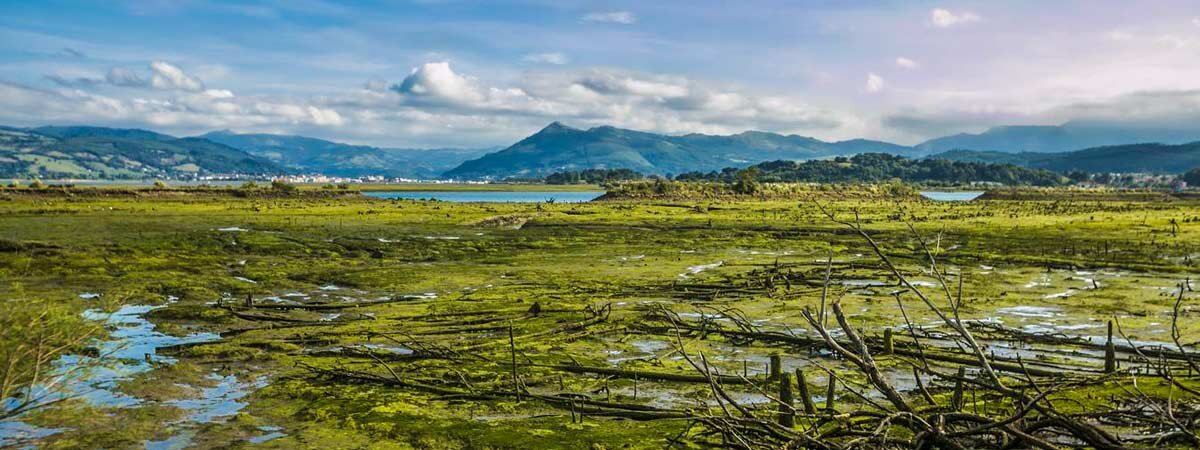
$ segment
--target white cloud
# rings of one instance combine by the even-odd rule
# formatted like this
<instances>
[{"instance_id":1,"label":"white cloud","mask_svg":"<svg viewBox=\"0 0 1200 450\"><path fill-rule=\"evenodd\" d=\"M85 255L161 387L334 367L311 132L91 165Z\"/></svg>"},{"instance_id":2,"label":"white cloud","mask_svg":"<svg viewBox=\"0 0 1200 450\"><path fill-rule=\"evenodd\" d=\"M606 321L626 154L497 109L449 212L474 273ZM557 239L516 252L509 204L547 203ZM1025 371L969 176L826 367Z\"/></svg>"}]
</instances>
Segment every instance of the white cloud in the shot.
<instances>
[{"instance_id":1,"label":"white cloud","mask_svg":"<svg viewBox=\"0 0 1200 450\"><path fill-rule=\"evenodd\" d=\"M345 122L343 118L336 110L325 108L319 108L311 105L307 107L307 111L312 123L316 125L325 125L340 126L344 124Z\"/></svg>"},{"instance_id":2,"label":"white cloud","mask_svg":"<svg viewBox=\"0 0 1200 450\"><path fill-rule=\"evenodd\" d=\"M399 85L393 86L393 90L409 98L421 100L429 103L471 105L482 103L486 100L486 91L478 85L475 80L458 74L451 69L448 61L426 63L413 69L410 74Z\"/></svg>"},{"instance_id":3,"label":"white cloud","mask_svg":"<svg viewBox=\"0 0 1200 450\"><path fill-rule=\"evenodd\" d=\"M132 70L120 67L113 67L107 72L105 79L108 83L116 86L127 87L145 87L149 86L149 82Z\"/></svg>"},{"instance_id":4,"label":"white cloud","mask_svg":"<svg viewBox=\"0 0 1200 450\"><path fill-rule=\"evenodd\" d=\"M1192 19L1191 23L1194 25L1198 27L1200 27L1200 17L1196 17Z\"/></svg>"},{"instance_id":5,"label":"white cloud","mask_svg":"<svg viewBox=\"0 0 1200 450\"><path fill-rule=\"evenodd\" d=\"M540 53L528 54L523 57L522 61L534 63L539 63L561 65L569 63L569 58L561 52L550 52L548 53Z\"/></svg>"},{"instance_id":6,"label":"white cloud","mask_svg":"<svg viewBox=\"0 0 1200 450\"><path fill-rule=\"evenodd\" d=\"M642 96L662 99L683 97L689 95L688 81L680 77L650 76L635 75L611 70L593 70L576 78L575 83L600 94Z\"/></svg>"},{"instance_id":7,"label":"white cloud","mask_svg":"<svg viewBox=\"0 0 1200 450\"><path fill-rule=\"evenodd\" d=\"M1078 120L1130 124L1151 127L1174 128L1193 130L1200 119L1200 90L1156 90L1134 92L1091 101L1075 103L1053 108L1045 113L1057 120Z\"/></svg>"},{"instance_id":8,"label":"white cloud","mask_svg":"<svg viewBox=\"0 0 1200 450\"><path fill-rule=\"evenodd\" d=\"M158 89L176 89L190 91L199 91L204 89L204 85L199 79L186 74L183 70L178 67L162 61L154 61L150 66L153 73L150 83L151 86Z\"/></svg>"},{"instance_id":9,"label":"white cloud","mask_svg":"<svg viewBox=\"0 0 1200 450\"><path fill-rule=\"evenodd\" d=\"M637 20L636 16L631 12L627 11L611 11L609 12L595 12L586 14L581 18L587 22L609 23L624 24L628 25L636 22Z\"/></svg>"},{"instance_id":10,"label":"white cloud","mask_svg":"<svg viewBox=\"0 0 1200 450\"><path fill-rule=\"evenodd\" d=\"M232 90L217 86L207 87L198 79L180 70L174 72L162 66L147 74L118 68L105 78L71 72L59 89L40 89L0 83L0 124L31 125L62 123L87 123L101 126L146 127L178 135L196 134L223 127L240 131L307 134L386 145L494 145L514 142L552 121L561 120L580 126L608 125L655 132L729 134L754 129L811 135L850 137L861 135L863 120L851 114L813 105L801 98L750 91L740 86L725 86L674 75L648 73L611 68L529 71L510 82L483 80L459 71L447 61L435 61L417 65L404 79L390 83L378 79L302 99L283 94L235 95ZM93 84L71 82L76 77L93 79ZM103 89L117 84L144 89Z\"/></svg>"},{"instance_id":11,"label":"white cloud","mask_svg":"<svg viewBox=\"0 0 1200 450\"><path fill-rule=\"evenodd\" d=\"M982 17L972 12L966 11L954 12L946 9L936 8L930 11L930 20L933 25L940 28L945 28L979 21Z\"/></svg>"},{"instance_id":12,"label":"white cloud","mask_svg":"<svg viewBox=\"0 0 1200 450\"><path fill-rule=\"evenodd\" d=\"M919 67L919 64L915 61L911 59L904 57L896 57L895 64L899 67L906 69L915 69Z\"/></svg>"},{"instance_id":13,"label":"white cloud","mask_svg":"<svg viewBox=\"0 0 1200 450\"><path fill-rule=\"evenodd\" d=\"M204 94L212 98L219 99L224 99L233 98L234 94L230 90L222 89L208 89L204 91Z\"/></svg>"},{"instance_id":14,"label":"white cloud","mask_svg":"<svg viewBox=\"0 0 1200 450\"><path fill-rule=\"evenodd\" d=\"M800 99L747 93L737 88L715 86L678 76L649 74L616 69L600 68L576 71L527 73L513 86L496 86L453 71L447 62L422 64L392 89L400 98L399 110L385 98L373 97L368 90L359 98L346 101L372 110L371 121L390 114L420 115L423 121L434 123L492 123L503 121L525 133L555 119L583 125L610 125L650 131L674 133L679 132L733 133L753 129L766 129L811 134L812 130L828 131L855 121L853 117L809 105Z\"/></svg>"},{"instance_id":15,"label":"white cloud","mask_svg":"<svg viewBox=\"0 0 1200 450\"><path fill-rule=\"evenodd\" d=\"M880 76L874 73L869 73L866 80L865 88L868 93L876 93L880 92L884 89L885 85L885 80Z\"/></svg>"}]
</instances>

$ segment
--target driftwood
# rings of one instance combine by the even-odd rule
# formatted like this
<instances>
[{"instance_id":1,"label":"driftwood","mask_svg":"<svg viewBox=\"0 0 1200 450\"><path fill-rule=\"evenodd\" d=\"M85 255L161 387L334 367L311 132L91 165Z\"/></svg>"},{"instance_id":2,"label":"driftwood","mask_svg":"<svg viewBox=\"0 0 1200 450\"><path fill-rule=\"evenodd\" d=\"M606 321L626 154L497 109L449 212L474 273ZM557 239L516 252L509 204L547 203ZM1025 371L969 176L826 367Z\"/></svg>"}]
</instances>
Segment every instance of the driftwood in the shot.
<instances>
[{"instance_id":1,"label":"driftwood","mask_svg":"<svg viewBox=\"0 0 1200 450\"><path fill-rule=\"evenodd\" d=\"M961 273L956 287L923 238L909 222L908 233L923 272L938 279L935 288L913 285L893 260L912 250L885 249L857 220L843 220L817 204L843 235L856 237L869 247L888 281L908 327L886 331L884 337L874 337L857 328L828 287L836 280L832 251L822 268L775 264L717 282L672 283L643 291L701 309L698 319L685 320L662 303L643 315L618 315L612 326L595 326L610 320L611 307L588 308L582 318L548 316L581 310L552 311L536 304L528 310L465 311L380 319L404 334L407 345L442 345L404 355L358 347L329 351L320 355L346 359L345 366L305 367L313 377L332 382L373 384L424 393L445 400L536 402L568 412L573 423L589 416L652 420L678 420L687 427L666 443L744 449L772 448L838 450L889 448L953 449L1094 448L1106 450L1200 444L1196 431L1200 410L1200 390L1193 388L1198 370L1194 355L1180 342L1177 324L1172 320L1173 349L1115 345L1116 350L1139 358L1130 365L1104 373L1101 366L1061 364L988 354L988 343L1024 341L1096 350L1097 343L1025 332L961 319L959 308L963 298ZM666 337L694 371L641 370L568 361L555 353L558 344L620 330ZM736 346L774 344L779 351L807 351L809 365L795 371L797 386L776 356L766 376L717 372L703 352L689 353L687 342L718 336ZM805 319L809 333L766 331L724 300L767 295ZM701 405L684 409L657 408L644 403L646 380L661 386L696 384L687 391L705 396ZM1121 390L1102 409L1081 411L1065 392L1104 383ZM907 309L916 307L942 322L932 333L913 328ZM1138 379L1159 382L1172 390L1169 398L1151 397L1138 386ZM614 401L609 386L612 379L632 380L633 396ZM820 310L794 308L788 299L820 296ZM915 387L906 391L891 382L894 372L915 377ZM743 404L734 388L763 395L754 404ZM479 363L491 370L459 370L464 363ZM810 385L815 368L823 372L824 380ZM1177 319L1183 300L1182 289L1173 314ZM813 394L824 394L824 405L818 405ZM700 442L687 442L693 434Z\"/></svg>"}]
</instances>

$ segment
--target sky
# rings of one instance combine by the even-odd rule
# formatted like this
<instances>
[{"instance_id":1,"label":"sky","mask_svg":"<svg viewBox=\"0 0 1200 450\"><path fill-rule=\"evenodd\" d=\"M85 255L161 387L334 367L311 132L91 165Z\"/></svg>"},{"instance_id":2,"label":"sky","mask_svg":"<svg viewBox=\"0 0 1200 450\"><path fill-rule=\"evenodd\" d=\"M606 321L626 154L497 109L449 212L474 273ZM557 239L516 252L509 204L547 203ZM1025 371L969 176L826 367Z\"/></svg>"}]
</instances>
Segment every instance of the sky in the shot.
<instances>
[{"instance_id":1,"label":"sky","mask_svg":"<svg viewBox=\"0 0 1200 450\"><path fill-rule=\"evenodd\" d=\"M1200 122L1200 2L1189 0L1007 0L1003 1L837 0L754 1L398 0L339 2L317 0L209 1L189 0L101 1L9 0L0 19L0 125L24 126L76 124L144 128L177 135L192 135L214 130L299 134L352 143L391 147L488 147L508 145L556 120L580 128L607 125L652 132L730 134L754 129L834 140L865 138L908 144L958 132L978 132L997 125L1051 125L1074 121L1161 128L1191 127Z\"/></svg>"}]
</instances>

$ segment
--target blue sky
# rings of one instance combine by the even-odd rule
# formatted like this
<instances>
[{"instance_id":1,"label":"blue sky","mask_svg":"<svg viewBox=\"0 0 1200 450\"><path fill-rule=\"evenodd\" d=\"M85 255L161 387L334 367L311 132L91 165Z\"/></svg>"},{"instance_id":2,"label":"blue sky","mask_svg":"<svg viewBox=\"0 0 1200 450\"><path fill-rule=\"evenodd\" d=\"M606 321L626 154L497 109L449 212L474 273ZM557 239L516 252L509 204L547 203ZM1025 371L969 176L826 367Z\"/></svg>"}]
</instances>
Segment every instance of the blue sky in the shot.
<instances>
[{"instance_id":1,"label":"blue sky","mask_svg":"<svg viewBox=\"0 0 1200 450\"><path fill-rule=\"evenodd\" d=\"M0 20L0 123L11 125L74 124L139 127L183 135L227 128L242 132L296 133L355 143L400 147L487 146L508 144L555 120L579 127L610 125L667 133L734 133L751 129L801 134L831 140L864 137L905 143L1002 124L1057 124L1072 120L1114 122L1153 127L1188 127L1200 120L1200 4L1190 1L787 1L706 2L698 1L391 1L334 3L320 0L236 1L9 1Z\"/></svg>"}]
</instances>

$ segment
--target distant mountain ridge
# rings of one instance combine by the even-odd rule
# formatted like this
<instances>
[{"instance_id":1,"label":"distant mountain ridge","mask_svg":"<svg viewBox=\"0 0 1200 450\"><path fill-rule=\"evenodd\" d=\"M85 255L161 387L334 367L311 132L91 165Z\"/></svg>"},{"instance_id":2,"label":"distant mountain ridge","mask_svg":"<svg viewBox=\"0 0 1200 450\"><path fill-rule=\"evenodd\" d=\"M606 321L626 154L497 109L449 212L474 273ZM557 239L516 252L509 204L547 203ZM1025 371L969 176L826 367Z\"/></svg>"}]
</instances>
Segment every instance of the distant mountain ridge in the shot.
<instances>
[{"instance_id":1,"label":"distant mountain ridge","mask_svg":"<svg viewBox=\"0 0 1200 450\"><path fill-rule=\"evenodd\" d=\"M481 156L491 149L396 149L339 143L310 137L287 135L263 134L238 134L226 130L207 133L199 137L221 143L267 159L290 170L302 173L319 173L327 175L348 177L379 176L390 178L433 179L464 161Z\"/></svg>"},{"instance_id":2,"label":"distant mountain ridge","mask_svg":"<svg viewBox=\"0 0 1200 450\"><path fill-rule=\"evenodd\" d=\"M0 177L11 178L41 177L46 178L119 179L164 178L192 178L205 175L232 174L267 176L285 173L284 169L267 160L227 146L200 138L180 138L138 129L122 129L84 126L56 126L27 129L7 127L0 128Z\"/></svg>"},{"instance_id":3,"label":"distant mountain ridge","mask_svg":"<svg viewBox=\"0 0 1200 450\"><path fill-rule=\"evenodd\" d=\"M1106 146L1146 143L1181 144L1200 140L1200 127L1191 130L1131 127L1112 124L1072 122L1057 126L998 126L978 134L958 134L932 139L915 146L931 154L955 150L970 150L1012 153L1057 153Z\"/></svg>"},{"instance_id":4,"label":"distant mountain ridge","mask_svg":"<svg viewBox=\"0 0 1200 450\"><path fill-rule=\"evenodd\" d=\"M1060 153L1037 153L1033 152L1009 153L989 151L957 150L930 155L929 159L943 159L966 162L1006 163L1034 169L1046 169L1061 173L1080 171L1095 173L1128 173L1139 172L1169 174L1181 174L1194 167L1200 167L1200 141L1185 144L1171 145L1154 143L1150 144L1137 144L1099 147Z\"/></svg>"},{"instance_id":5,"label":"distant mountain ridge","mask_svg":"<svg viewBox=\"0 0 1200 450\"><path fill-rule=\"evenodd\" d=\"M1061 126L998 127L981 134L946 136L911 147L864 139L829 142L809 137L753 131L724 136L692 134L674 136L602 126L584 130L554 122L536 133L504 149L492 152L486 149L394 149L339 143L305 136L211 132L201 136L180 138L147 130L78 126L49 126L33 128L0 127L0 178L85 178L100 179L189 178L221 174L268 176L300 173L350 177L375 176L416 179L501 179L511 177L543 177L552 173L593 169L628 169L649 175L660 175L720 171L728 167L741 168L767 161L801 161L871 153L961 161L1001 163L1058 171L1181 173L1200 164L1200 135L1187 143L1175 142L1200 132L1099 127L1094 124L1067 123ZM1047 150L1090 143L1127 140L1135 141L1056 153ZM1161 141L1166 144L1137 144L1136 140Z\"/></svg>"},{"instance_id":6,"label":"distant mountain ridge","mask_svg":"<svg viewBox=\"0 0 1200 450\"><path fill-rule=\"evenodd\" d=\"M914 156L922 152L918 149L879 141L859 140L827 142L809 137L752 131L726 136L695 134L675 136L636 131L604 126L583 130L554 122L536 133L503 150L468 161L444 174L450 178L472 178L539 177L562 171L592 169L629 169L645 174L674 174L696 171L711 171L733 166L742 167L769 160L816 159L870 152Z\"/></svg>"}]
</instances>

